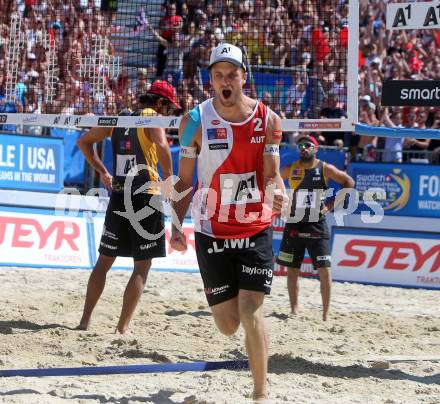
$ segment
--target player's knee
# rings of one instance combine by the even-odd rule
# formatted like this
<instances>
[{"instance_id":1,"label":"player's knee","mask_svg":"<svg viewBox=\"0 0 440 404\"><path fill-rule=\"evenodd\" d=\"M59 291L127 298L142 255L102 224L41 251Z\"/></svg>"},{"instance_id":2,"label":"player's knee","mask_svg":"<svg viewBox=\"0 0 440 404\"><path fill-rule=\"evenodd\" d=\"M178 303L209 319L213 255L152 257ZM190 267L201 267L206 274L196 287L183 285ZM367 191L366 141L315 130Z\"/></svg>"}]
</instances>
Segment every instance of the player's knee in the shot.
<instances>
[{"instance_id":1,"label":"player's knee","mask_svg":"<svg viewBox=\"0 0 440 404\"><path fill-rule=\"evenodd\" d=\"M241 299L239 306L240 322L242 323L244 328L253 327L260 321L262 320L262 314L260 309L263 302L263 298L259 297L248 296Z\"/></svg>"},{"instance_id":2,"label":"player's knee","mask_svg":"<svg viewBox=\"0 0 440 404\"><path fill-rule=\"evenodd\" d=\"M331 271L330 267L321 267L323 268L318 268L320 278L323 279L327 279L331 278Z\"/></svg>"},{"instance_id":3,"label":"player's knee","mask_svg":"<svg viewBox=\"0 0 440 404\"><path fill-rule=\"evenodd\" d=\"M214 318L215 320L216 325L220 332L226 336L232 336L237 330L240 324L239 318L234 316L231 316L227 318Z\"/></svg>"}]
</instances>

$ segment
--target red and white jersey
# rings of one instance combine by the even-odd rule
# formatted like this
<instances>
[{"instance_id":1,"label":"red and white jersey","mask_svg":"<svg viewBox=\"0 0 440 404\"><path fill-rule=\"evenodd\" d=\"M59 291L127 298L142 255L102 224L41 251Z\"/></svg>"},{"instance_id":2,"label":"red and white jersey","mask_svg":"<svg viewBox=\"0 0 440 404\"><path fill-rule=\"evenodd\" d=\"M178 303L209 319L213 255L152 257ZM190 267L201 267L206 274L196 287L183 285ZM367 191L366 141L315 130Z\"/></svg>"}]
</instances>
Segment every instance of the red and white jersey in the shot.
<instances>
[{"instance_id":1,"label":"red and white jersey","mask_svg":"<svg viewBox=\"0 0 440 404\"><path fill-rule=\"evenodd\" d=\"M257 102L252 114L244 121L240 123L234 123L226 121L220 117L213 105L213 98L199 105L201 119L202 145L197 161L198 184L197 189L193 202L193 217L195 225L195 230L217 238L246 238L258 233L270 226L271 220L271 209L264 204L264 188L263 153L265 144L268 110L264 104Z\"/></svg>"}]
</instances>

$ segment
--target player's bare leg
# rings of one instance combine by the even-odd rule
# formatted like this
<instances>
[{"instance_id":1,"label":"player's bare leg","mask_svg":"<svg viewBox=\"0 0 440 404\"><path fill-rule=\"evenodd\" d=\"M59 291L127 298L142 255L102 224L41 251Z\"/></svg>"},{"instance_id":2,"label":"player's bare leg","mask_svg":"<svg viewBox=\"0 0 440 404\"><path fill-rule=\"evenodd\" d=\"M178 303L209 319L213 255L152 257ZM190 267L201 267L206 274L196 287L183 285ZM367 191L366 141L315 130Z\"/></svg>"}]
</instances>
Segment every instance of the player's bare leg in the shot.
<instances>
[{"instance_id":1,"label":"player's bare leg","mask_svg":"<svg viewBox=\"0 0 440 404\"><path fill-rule=\"evenodd\" d=\"M127 285L124 293L122 309L116 330L121 334L123 334L127 331L129 323L133 316L137 305L142 295L146 282L148 273L151 266L152 259L147 260L138 260L134 261L134 269Z\"/></svg>"},{"instance_id":2,"label":"player's bare leg","mask_svg":"<svg viewBox=\"0 0 440 404\"><path fill-rule=\"evenodd\" d=\"M268 337L264 322L262 305L264 300L264 293L245 290L240 290L239 295L239 305L240 321L245 331L245 343L248 356L249 364L253 379L254 384L253 399L257 401L267 399L268 397L267 377L268 359Z\"/></svg>"},{"instance_id":3,"label":"player's bare leg","mask_svg":"<svg viewBox=\"0 0 440 404\"><path fill-rule=\"evenodd\" d=\"M288 268L287 277L287 284L290 303L291 309L291 314L298 315L298 307L299 285L299 275L300 271L299 268Z\"/></svg>"},{"instance_id":4,"label":"player's bare leg","mask_svg":"<svg viewBox=\"0 0 440 404\"><path fill-rule=\"evenodd\" d=\"M331 292L331 282L332 284L331 270L328 266L323 268L318 268L320 280L320 287L322 299L323 311L323 321L327 321L329 313L330 306Z\"/></svg>"},{"instance_id":5,"label":"player's bare leg","mask_svg":"<svg viewBox=\"0 0 440 404\"><path fill-rule=\"evenodd\" d=\"M226 336L230 336L234 334L237 330L240 324L240 320L238 306L238 297L236 297L210 307L211 309L215 323L220 332Z\"/></svg>"},{"instance_id":6,"label":"player's bare leg","mask_svg":"<svg viewBox=\"0 0 440 404\"><path fill-rule=\"evenodd\" d=\"M105 287L107 273L115 261L116 257L111 257L100 254L89 278L86 295L82 318L81 317L80 323L77 328L79 330L87 330L89 327L92 314L95 307Z\"/></svg>"}]
</instances>

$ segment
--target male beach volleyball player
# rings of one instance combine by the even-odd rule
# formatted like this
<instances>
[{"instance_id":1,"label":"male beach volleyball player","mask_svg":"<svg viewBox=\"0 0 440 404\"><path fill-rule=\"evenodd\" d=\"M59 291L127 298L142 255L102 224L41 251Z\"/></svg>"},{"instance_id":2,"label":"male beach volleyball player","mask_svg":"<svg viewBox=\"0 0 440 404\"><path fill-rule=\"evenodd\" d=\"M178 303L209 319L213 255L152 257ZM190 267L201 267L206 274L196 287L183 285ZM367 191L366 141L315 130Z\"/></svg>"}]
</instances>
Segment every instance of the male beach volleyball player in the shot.
<instances>
[{"instance_id":1,"label":"male beach volleyball player","mask_svg":"<svg viewBox=\"0 0 440 404\"><path fill-rule=\"evenodd\" d=\"M207 100L183 117L179 130L181 149L180 154L179 181L175 186L176 192L181 194L191 188L194 169L197 160L198 189L193 199L193 214L197 257L204 285L206 297L218 329L224 334L229 336L235 333L241 323L245 332L245 342L254 383L253 399L258 400L267 398L268 338L263 319L262 307L265 294L270 294L273 272L273 261L271 219L272 213L279 213L285 200L283 183L279 171L279 145L281 138L281 122L279 117L262 103L246 96L242 91L246 80L246 68L242 52L238 47L225 43L216 47L211 53L209 67L211 84L215 92L214 98ZM190 206L191 194L172 204L177 217L172 228L171 246L176 250L182 251L186 249L185 235L178 228Z\"/></svg>"},{"instance_id":2,"label":"male beach volleyball player","mask_svg":"<svg viewBox=\"0 0 440 404\"><path fill-rule=\"evenodd\" d=\"M301 158L290 165L284 167L281 171L282 178L287 180L292 191L292 199L291 216L285 227L277 262L288 267L287 283L292 314L297 314L298 310L299 275L306 248L313 262L314 267L319 272L323 311L323 321L327 320L329 315L331 291L331 256L329 242L330 235L325 215L344 200L346 190L354 187L354 181L349 175L332 165L319 160L315 157L318 150L318 142L314 137L305 134L298 136L297 143ZM342 185L344 192L337 195L332 202L324 203L329 180Z\"/></svg>"},{"instance_id":3,"label":"male beach volleyball player","mask_svg":"<svg viewBox=\"0 0 440 404\"><path fill-rule=\"evenodd\" d=\"M106 214L104 226L99 248L99 257L89 279L83 314L78 329L88 330L93 311L104 289L107 273L118 256L133 257L134 269L124 293L122 309L116 331L122 334L125 333L142 294L153 258L165 256L164 216L159 196L160 190L157 163L160 164L165 179L172 175L172 165L171 154L164 130L157 128L93 128L78 140L78 145L89 163L100 174L103 184L112 191ZM172 109L181 107L177 101L175 90L169 83L162 81L154 81L146 94L142 95L139 100L141 107L135 111L123 110L124 115L169 115ZM111 135L113 158L113 175L109 173L94 149L94 144ZM152 208L147 217L137 222L141 229L133 226L135 219L121 216L118 212L128 212L127 197L135 213L148 206Z\"/></svg>"}]
</instances>

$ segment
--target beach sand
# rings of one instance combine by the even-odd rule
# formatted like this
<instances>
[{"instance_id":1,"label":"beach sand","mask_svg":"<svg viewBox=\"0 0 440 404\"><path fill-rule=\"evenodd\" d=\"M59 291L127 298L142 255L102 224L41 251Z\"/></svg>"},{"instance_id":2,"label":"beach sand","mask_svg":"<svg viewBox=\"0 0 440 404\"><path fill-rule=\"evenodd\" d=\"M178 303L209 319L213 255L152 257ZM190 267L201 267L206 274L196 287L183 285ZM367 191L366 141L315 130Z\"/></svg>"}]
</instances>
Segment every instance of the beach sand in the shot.
<instances>
[{"instance_id":1,"label":"beach sand","mask_svg":"<svg viewBox=\"0 0 440 404\"><path fill-rule=\"evenodd\" d=\"M265 301L265 314L270 337L269 385L272 403L440 403L440 291L433 291L334 283L331 318L326 324L321 319L321 302L318 280L301 279L300 313L294 317L290 316L285 277L275 277L272 293ZM206 303L199 274L151 272L141 301L126 336L115 335L114 330L120 312L123 291L130 275L129 271L114 270L109 273L105 291L95 311L89 331L74 331L80 319L89 271L79 270L0 268L0 369L95 366L245 359L242 328L234 337L223 337L216 329ZM124 375L24 378L20 377L0 378L0 403L235 403L248 402L252 389L250 372L246 370L220 370L216 371Z\"/></svg>"}]
</instances>

